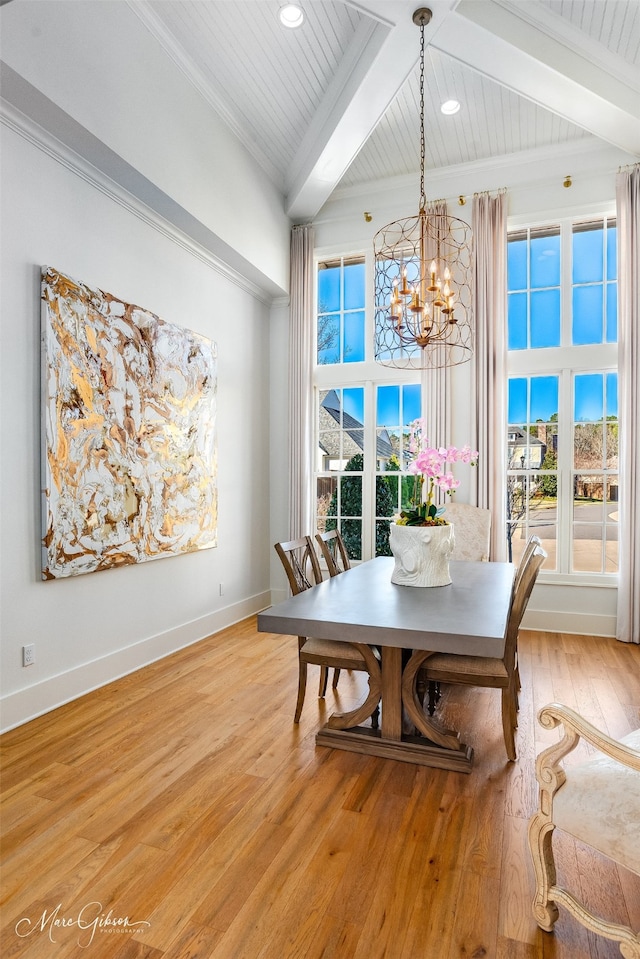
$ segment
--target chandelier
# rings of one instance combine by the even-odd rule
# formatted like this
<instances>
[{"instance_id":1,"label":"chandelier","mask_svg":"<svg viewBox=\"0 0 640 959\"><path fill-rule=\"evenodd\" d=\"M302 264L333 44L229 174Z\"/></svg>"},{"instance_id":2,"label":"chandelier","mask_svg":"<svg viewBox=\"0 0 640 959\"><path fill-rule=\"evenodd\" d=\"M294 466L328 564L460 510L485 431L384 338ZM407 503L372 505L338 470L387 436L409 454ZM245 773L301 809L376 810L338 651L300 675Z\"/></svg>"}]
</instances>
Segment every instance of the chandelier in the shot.
<instances>
[{"instance_id":1,"label":"chandelier","mask_svg":"<svg viewBox=\"0 0 640 959\"><path fill-rule=\"evenodd\" d=\"M420 28L420 204L417 216L390 223L377 232L374 239L375 275L375 360L383 365L403 369L432 369L457 365L470 360L473 348L472 312L472 234L468 223L447 215L445 202L427 205L424 183L425 151L424 96L424 28L430 21L433 13L427 8L418 8L413 15L413 20Z\"/></svg>"}]
</instances>

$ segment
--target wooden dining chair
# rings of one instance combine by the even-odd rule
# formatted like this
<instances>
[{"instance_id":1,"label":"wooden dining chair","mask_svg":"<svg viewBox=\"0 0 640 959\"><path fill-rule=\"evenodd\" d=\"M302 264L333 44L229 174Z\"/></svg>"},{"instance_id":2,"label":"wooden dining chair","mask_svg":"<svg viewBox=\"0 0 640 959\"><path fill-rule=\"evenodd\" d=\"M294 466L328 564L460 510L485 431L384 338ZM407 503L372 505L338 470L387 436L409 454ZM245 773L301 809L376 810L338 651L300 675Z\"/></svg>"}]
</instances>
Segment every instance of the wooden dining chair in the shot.
<instances>
[{"instance_id":1,"label":"wooden dining chair","mask_svg":"<svg viewBox=\"0 0 640 959\"><path fill-rule=\"evenodd\" d=\"M368 672L368 667L364 657L355 645L346 642L298 636L299 679L297 699L294 722L299 723L305 696L308 664L320 666L319 698L325 698L329 669L334 668L333 688L337 687L340 670L344 669ZM285 569L292 592L295 595L322 582L322 574L311 536L306 536L295 540L275 544L275 549ZM372 726L377 729L378 719L377 710L372 717ZM373 655L379 655L374 651Z\"/></svg>"},{"instance_id":2,"label":"wooden dining chair","mask_svg":"<svg viewBox=\"0 0 640 959\"><path fill-rule=\"evenodd\" d=\"M515 730L517 726L518 695L517 684L517 642L520 625L541 566L547 553L537 544L531 554L513 593L507 624L504 656L500 658L469 656L444 653L435 653L427 659L421 668L419 676L426 682L457 684L502 689L502 722L505 745L509 760L516 761Z\"/></svg>"},{"instance_id":3,"label":"wooden dining chair","mask_svg":"<svg viewBox=\"0 0 640 959\"><path fill-rule=\"evenodd\" d=\"M517 567L514 582L514 593L518 586L521 578L532 558L535 551L536 547L542 547L540 538L533 533L528 539ZM518 657L516 648L515 674L516 680L516 696L518 698L521 686Z\"/></svg>"},{"instance_id":4,"label":"wooden dining chair","mask_svg":"<svg viewBox=\"0 0 640 959\"><path fill-rule=\"evenodd\" d=\"M537 535L531 534L528 539L517 567L514 585L514 589L517 588L518 582L531 559L536 547L542 547L540 538Z\"/></svg>"},{"instance_id":5,"label":"wooden dining chair","mask_svg":"<svg viewBox=\"0 0 640 959\"><path fill-rule=\"evenodd\" d=\"M328 570L331 577L335 576L350 568L350 561L342 538L339 530L334 529L328 531L316 533L316 539L319 545Z\"/></svg>"}]
</instances>

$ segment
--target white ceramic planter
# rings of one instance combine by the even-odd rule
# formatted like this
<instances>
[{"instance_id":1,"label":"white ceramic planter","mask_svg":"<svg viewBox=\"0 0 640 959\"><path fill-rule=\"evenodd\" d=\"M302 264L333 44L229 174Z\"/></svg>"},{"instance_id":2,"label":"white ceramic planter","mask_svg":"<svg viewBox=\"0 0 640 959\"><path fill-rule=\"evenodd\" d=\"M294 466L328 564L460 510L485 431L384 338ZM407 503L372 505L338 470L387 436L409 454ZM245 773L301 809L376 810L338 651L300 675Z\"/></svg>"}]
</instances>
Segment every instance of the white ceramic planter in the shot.
<instances>
[{"instance_id":1,"label":"white ceramic planter","mask_svg":"<svg viewBox=\"0 0 640 959\"><path fill-rule=\"evenodd\" d=\"M395 559L395 564L391 579L394 584L419 587L432 587L451 584L449 561L453 551L455 542L454 528L453 524L429 527L397 525L390 523L390 547Z\"/></svg>"}]
</instances>

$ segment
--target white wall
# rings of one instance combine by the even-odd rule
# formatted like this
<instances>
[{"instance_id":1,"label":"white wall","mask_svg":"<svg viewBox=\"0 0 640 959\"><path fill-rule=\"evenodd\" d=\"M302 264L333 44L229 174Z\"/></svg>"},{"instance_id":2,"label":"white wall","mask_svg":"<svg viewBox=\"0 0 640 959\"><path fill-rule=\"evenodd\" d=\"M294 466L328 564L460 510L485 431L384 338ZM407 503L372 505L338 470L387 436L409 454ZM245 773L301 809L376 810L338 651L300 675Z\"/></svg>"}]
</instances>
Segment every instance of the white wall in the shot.
<instances>
[{"instance_id":1,"label":"white wall","mask_svg":"<svg viewBox=\"0 0 640 959\"><path fill-rule=\"evenodd\" d=\"M270 547L272 598L273 603L286 599L289 594L289 586L281 563L273 547L274 543L288 540L290 536L289 521L289 488L288 484L289 440L289 424L288 407L289 401L288 378L289 342L289 298L283 298L272 305L270 320L270 365L271 381L270 404L271 440L269 473L271 490L270 519Z\"/></svg>"},{"instance_id":2,"label":"white wall","mask_svg":"<svg viewBox=\"0 0 640 959\"><path fill-rule=\"evenodd\" d=\"M289 223L280 193L192 84L163 49L134 11L134 6L119 0L31 0L0 7L0 53L6 67L2 76L2 95L77 152L175 223L189 229L217 255L275 296L288 289Z\"/></svg>"},{"instance_id":3,"label":"white wall","mask_svg":"<svg viewBox=\"0 0 640 959\"><path fill-rule=\"evenodd\" d=\"M426 192L429 199L448 198L450 214L470 222L473 193L507 188L509 225L532 224L565 217L615 213L615 174L619 166L629 162L630 156L594 140L590 149L581 141L579 149L571 146L450 169L444 173L426 173ZM336 192L314 220L317 254L321 258L339 254L372 253L375 233L388 222L418 213L418 180L413 177L371 184L365 187ZM601 635L615 635L617 592L615 580L609 585L594 585L594 577L583 577L582 585L569 585L553 574L542 574L533 594L524 625L549 630ZM470 363L453 369L452 442L460 447L470 440L471 396ZM574 183L566 189L562 183L569 173ZM459 205L458 196L465 196L466 205ZM364 211L371 215L371 222L366 222ZM462 501L466 491L462 485L460 495Z\"/></svg>"},{"instance_id":4,"label":"white wall","mask_svg":"<svg viewBox=\"0 0 640 959\"><path fill-rule=\"evenodd\" d=\"M1 459L0 470L0 608L2 723L6 729L270 604L269 455L269 299L250 294L243 280L220 272L210 257L145 219L145 209L127 206L18 132L5 126L2 130L2 160L0 412ZM217 548L119 569L50 582L40 580L39 272L44 263L215 340L218 347L218 451L219 519ZM22 645L35 643L36 665L21 666Z\"/></svg>"}]
</instances>

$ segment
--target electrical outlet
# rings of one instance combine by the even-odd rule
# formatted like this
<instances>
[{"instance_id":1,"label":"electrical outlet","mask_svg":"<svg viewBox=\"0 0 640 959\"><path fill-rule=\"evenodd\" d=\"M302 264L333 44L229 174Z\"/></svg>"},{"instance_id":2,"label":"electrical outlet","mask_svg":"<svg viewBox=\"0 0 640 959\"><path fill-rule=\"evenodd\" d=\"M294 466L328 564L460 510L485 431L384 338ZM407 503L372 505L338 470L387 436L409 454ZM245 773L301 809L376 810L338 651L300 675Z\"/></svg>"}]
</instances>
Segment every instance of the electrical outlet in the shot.
<instances>
[{"instance_id":1,"label":"electrical outlet","mask_svg":"<svg viewBox=\"0 0 640 959\"><path fill-rule=\"evenodd\" d=\"M225 584L221 583L219 585L219 595L222 596L224 595L224 585Z\"/></svg>"},{"instance_id":2,"label":"electrical outlet","mask_svg":"<svg viewBox=\"0 0 640 959\"><path fill-rule=\"evenodd\" d=\"M23 666L27 666L31 665L35 663L35 644L31 644L23 646Z\"/></svg>"}]
</instances>

